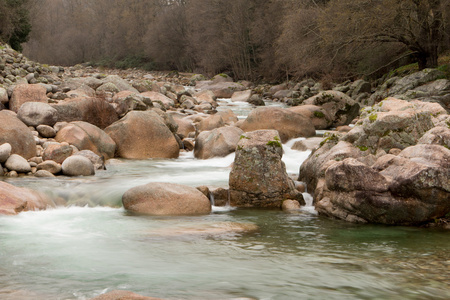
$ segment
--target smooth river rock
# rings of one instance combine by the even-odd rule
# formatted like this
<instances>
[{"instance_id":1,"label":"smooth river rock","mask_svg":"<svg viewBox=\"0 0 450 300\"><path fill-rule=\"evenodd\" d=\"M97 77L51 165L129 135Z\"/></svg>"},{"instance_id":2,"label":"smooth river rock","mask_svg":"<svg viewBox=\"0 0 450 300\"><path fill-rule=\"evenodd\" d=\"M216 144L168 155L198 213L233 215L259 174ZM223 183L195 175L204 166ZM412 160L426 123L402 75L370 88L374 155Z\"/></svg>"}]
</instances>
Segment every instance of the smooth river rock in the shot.
<instances>
[{"instance_id":1,"label":"smooth river rock","mask_svg":"<svg viewBox=\"0 0 450 300\"><path fill-rule=\"evenodd\" d=\"M95 168L93 163L87 158L83 156L81 156L73 155L64 160L62 164L62 173L67 176L88 176L95 175Z\"/></svg>"},{"instance_id":2,"label":"smooth river rock","mask_svg":"<svg viewBox=\"0 0 450 300\"><path fill-rule=\"evenodd\" d=\"M178 184L170 183L148 183L148 184L135 187L129 190L123 195L122 200L124 206L127 210L135 213L151 215L194 215L209 214L211 211L211 204L209 199L201 192L195 188Z\"/></svg>"}]
</instances>

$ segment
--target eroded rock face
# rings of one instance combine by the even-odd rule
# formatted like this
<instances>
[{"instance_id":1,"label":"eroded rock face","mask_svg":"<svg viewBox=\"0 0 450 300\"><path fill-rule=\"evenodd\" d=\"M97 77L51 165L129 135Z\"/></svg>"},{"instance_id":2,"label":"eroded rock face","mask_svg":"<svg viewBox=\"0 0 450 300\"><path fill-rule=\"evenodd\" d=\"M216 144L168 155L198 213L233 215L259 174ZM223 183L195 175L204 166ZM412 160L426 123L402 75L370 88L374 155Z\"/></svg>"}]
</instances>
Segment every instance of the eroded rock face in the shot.
<instances>
[{"instance_id":1,"label":"eroded rock face","mask_svg":"<svg viewBox=\"0 0 450 300\"><path fill-rule=\"evenodd\" d=\"M0 214L9 215L14 215L19 213L23 211L38 210L43 210L49 207L55 207L54 203L49 197L42 193L25 188L16 187L10 184L0 181Z\"/></svg>"},{"instance_id":2,"label":"eroded rock face","mask_svg":"<svg viewBox=\"0 0 450 300\"><path fill-rule=\"evenodd\" d=\"M333 165L326 170L324 187L316 204L317 211L321 214L353 222L365 222L404 225L413 225L431 221L436 218L445 216L450 210L450 158L450 150L438 145L417 145L405 149L397 156L388 154L379 158L372 168L352 158L346 159Z\"/></svg>"},{"instance_id":3,"label":"eroded rock face","mask_svg":"<svg viewBox=\"0 0 450 300\"><path fill-rule=\"evenodd\" d=\"M157 158L177 158L179 154L179 145L173 134L162 118L155 111L132 111L119 121L106 128L105 131L116 143L116 156L124 158L136 159Z\"/></svg>"},{"instance_id":4,"label":"eroded rock face","mask_svg":"<svg viewBox=\"0 0 450 300\"><path fill-rule=\"evenodd\" d=\"M250 113L246 120L239 127L246 132L264 129L272 129L277 130L283 143L293 138L300 137L309 137L315 135L315 128L309 119L300 114L290 111L290 110L277 107L258 107Z\"/></svg>"},{"instance_id":5,"label":"eroded rock face","mask_svg":"<svg viewBox=\"0 0 450 300\"><path fill-rule=\"evenodd\" d=\"M36 156L36 144L33 136L31 132L27 126L15 116L5 111L0 111L0 145L8 142L11 146L11 153L17 154L27 159Z\"/></svg>"},{"instance_id":6,"label":"eroded rock face","mask_svg":"<svg viewBox=\"0 0 450 300\"><path fill-rule=\"evenodd\" d=\"M122 200L125 209L135 213L151 215L194 215L207 214L211 212L211 204L209 199L201 192L195 188L187 186L171 183L150 183L148 184L136 187L129 190L123 195Z\"/></svg>"},{"instance_id":7,"label":"eroded rock face","mask_svg":"<svg viewBox=\"0 0 450 300\"><path fill-rule=\"evenodd\" d=\"M222 127L209 131L204 131L199 134L195 141L194 156L201 159L206 159L214 157L223 157L235 151L237 145L241 136L244 132L240 128L234 127Z\"/></svg>"},{"instance_id":8,"label":"eroded rock face","mask_svg":"<svg viewBox=\"0 0 450 300\"><path fill-rule=\"evenodd\" d=\"M80 150L90 150L106 159L113 158L116 150L116 145L113 139L101 129L96 126L85 122L80 121L76 122L72 122L61 129L57 134L55 138L57 142L66 142L77 147Z\"/></svg>"},{"instance_id":9,"label":"eroded rock face","mask_svg":"<svg viewBox=\"0 0 450 300\"><path fill-rule=\"evenodd\" d=\"M363 147L375 154L378 149L382 149L387 152L393 148L403 149L409 146L415 145L422 136L426 132L434 127L432 115L445 112L445 110L437 104L414 102L410 103L406 101L393 98L388 98L364 112L362 118L344 139L358 147Z\"/></svg>"},{"instance_id":10,"label":"eroded rock face","mask_svg":"<svg viewBox=\"0 0 450 300\"><path fill-rule=\"evenodd\" d=\"M284 163L281 159L283 151L278 132L274 130L260 130L246 133L244 138L240 139L236 152L236 156L229 179L230 193L230 202L231 206L246 207L281 208L283 200L290 199L298 200L303 205L305 204L302 195L295 189L293 181L288 177Z\"/></svg>"},{"instance_id":11,"label":"eroded rock face","mask_svg":"<svg viewBox=\"0 0 450 300\"><path fill-rule=\"evenodd\" d=\"M441 126L433 127L433 121L446 112L438 105L431 103L408 102L391 98L383 101L362 118L358 125L346 135L336 133L328 136L301 166L299 179L306 182L309 189L314 191L314 201L316 208L320 214L353 222L364 222L411 225L425 223L444 216L450 212L450 154L447 143L448 128ZM388 138L396 143L380 142Z\"/></svg>"}]
</instances>

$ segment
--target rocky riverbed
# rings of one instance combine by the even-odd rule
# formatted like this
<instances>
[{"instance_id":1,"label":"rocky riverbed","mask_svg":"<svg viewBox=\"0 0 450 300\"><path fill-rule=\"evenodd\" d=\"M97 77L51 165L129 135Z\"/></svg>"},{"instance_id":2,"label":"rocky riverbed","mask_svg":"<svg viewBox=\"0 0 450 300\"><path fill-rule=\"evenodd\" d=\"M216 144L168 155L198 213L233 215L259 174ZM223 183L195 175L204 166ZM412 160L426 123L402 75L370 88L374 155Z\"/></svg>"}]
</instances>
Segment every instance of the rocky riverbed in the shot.
<instances>
[{"instance_id":1,"label":"rocky riverbed","mask_svg":"<svg viewBox=\"0 0 450 300\"><path fill-rule=\"evenodd\" d=\"M165 228L155 219L155 228L139 235L138 241L150 239L222 238L231 243L236 234L259 234L270 229L265 220L272 218L271 212L283 209L306 224L310 222L301 210L306 189L313 197L313 204L319 215L354 223L368 223L449 228L450 200L450 82L442 71L431 69L400 77L384 78L375 83L359 80L336 85L326 91L321 84L310 79L273 86L234 81L223 73L208 80L203 75L156 72L105 70L82 65L70 67L47 66L31 61L6 46L1 46L0 55L0 215L11 215L74 205L99 205L84 199L68 199L56 193L46 193L39 189L20 187L10 183L31 180L46 185L46 178L79 180L98 177L107 168L113 168L124 159L137 164L153 160L174 161L188 154L214 168L213 160L236 152L234 163L224 166L230 173L228 183L218 187L199 184L195 187L171 182L143 182L127 189L120 201L129 215L136 216L143 227L148 220L138 218L149 215L159 218L166 216L187 216L183 224L176 222ZM221 212L218 206L267 209L259 223L262 228L251 222L255 217L248 215L240 222L225 217L226 221L204 220L197 224L194 218L209 218L213 199L215 212ZM288 173L283 158L286 143L300 137L291 149L312 151L304 163L298 162L296 174ZM246 103L252 108L246 117L242 118L229 109L218 106L224 97L230 103ZM98 299L116 299L123 296L147 299L136 294L119 291L90 291L83 295L104 294ZM110 225L124 231L122 238L129 239L127 230L111 221ZM21 291L3 292L0 287L0 294L20 295ZM434 281L445 282L439 270ZM447 260L437 255L438 268ZM444 294L438 284L433 296ZM264 106L267 101L283 104L278 106ZM434 263L422 262L429 272ZM105 211L115 216L110 220L119 219L118 212ZM325 222L325 232L335 226ZM60 211L64 214L72 215L72 211ZM296 228L290 220L289 230ZM108 239L114 248L117 242ZM245 215L246 209L235 213ZM396 255L386 259L399 260ZM192 170L186 176L196 176Z\"/></svg>"},{"instance_id":2,"label":"rocky riverbed","mask_svg":"<svg viewBox=\"0 0 450 300\"><path fill-rule=\"evenodd\" d=\"M274 86L256 85L250 82L235 82L228 75L220 74L207 81L203 75L168 73L147 73L137 70L100 70L86 66L62 67L39 65L4 45L1 50L0 103L0 176L12 177L94 176L97 170L105 168L105 162L114 158L137 159L176 159L183 151L193 151L196 158L203 159L225 156L236 151L236 160L230 175L230 191L214 194L206 187L198 188L208 197L214 196L220 204L225 193L234 206L281 208L283 200L293 200L304 205L302 195L295 187L305 185L314 196L314 203L320 214L352 222L418 225L432 222L445 223L450 210L450 118L448 114L450 101L450 83L441 71L429 69L400 78L392 77L375 87L363 80L337 85L331 90L323 90L320 84L311 80ZM33 191L18 190L2 182L3 198L0 211L6 215L65 204ZM312 137L309 147L315 150L300 169L298 181L289 177L282 162L282 144L293 138L315 136L316 130L328 130L322 142ZM255 107L246 118L241 120L229 109L217 111L219 98L231 98L232 102L248 102ZM286 103L290 108L264 107L264 99ZM186 208L186 212L197 210Z\"/></svg>"}]
</instances>

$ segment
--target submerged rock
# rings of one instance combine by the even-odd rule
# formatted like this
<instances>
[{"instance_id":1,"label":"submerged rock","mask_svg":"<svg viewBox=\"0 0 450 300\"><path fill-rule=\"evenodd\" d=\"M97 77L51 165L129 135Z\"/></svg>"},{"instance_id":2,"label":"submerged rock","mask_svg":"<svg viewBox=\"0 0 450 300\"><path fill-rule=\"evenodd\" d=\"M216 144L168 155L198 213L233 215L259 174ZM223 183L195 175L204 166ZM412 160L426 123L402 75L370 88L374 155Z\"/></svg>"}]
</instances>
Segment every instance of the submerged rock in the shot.
<instances>
[{"instance_id":1,"label":"submerged rock","mask_svg":"<svg viewBox=\"0 0 450 300\"><path fill-rule=\"evenodd\" d=\"M261 130L246 133L239 141L233 166L229 179L230 193L230 202L231 206L246 207L281 208L282 201L288 199L293 199L299 201L303 206L305 203L302 196L296 189L293 182L286 173L286 168L283 161L281 160L283 151L281 142L277 131L273 130Z\"/></svg>"},{"instance_id":2,"label":"submerged rock","mask_svg":"<svg viewBox=\"0 0 450 300\"><path fill-rule=\"evenodd\" d=\"M197 189L192 187L171 183L151 183L130 189L123 195L122 200L124 206L127 210L135 213L151 215L194 215L209 214L211 211L211 204L209 199L201 192Z\"/></svg>"},{"instance_id":3,"label":"submerged rock","mask_svg":"<svg viewBox=\"0 0 450 300\"><path fill-rule=\"evenodd\" d=\"M120 290L114 290L98 296L90 300L161 300L160 298L156 298L144 296L135 293L130 291Z\"/></svg>"},{"instance_id":4,"label":"submerged rock","mask_svg":"<svg viewBox=\"0 0 450 300\"><path fill-rule=\"evenodd\" d=\"M49 207L55 207L54 202L46 195L40 192L31 190L30 189L17 187L2 181L0 181L0 214L7 215L14 215L19 213L23 211L38 210L43 210Z\"/></svg>"}]
</instances>

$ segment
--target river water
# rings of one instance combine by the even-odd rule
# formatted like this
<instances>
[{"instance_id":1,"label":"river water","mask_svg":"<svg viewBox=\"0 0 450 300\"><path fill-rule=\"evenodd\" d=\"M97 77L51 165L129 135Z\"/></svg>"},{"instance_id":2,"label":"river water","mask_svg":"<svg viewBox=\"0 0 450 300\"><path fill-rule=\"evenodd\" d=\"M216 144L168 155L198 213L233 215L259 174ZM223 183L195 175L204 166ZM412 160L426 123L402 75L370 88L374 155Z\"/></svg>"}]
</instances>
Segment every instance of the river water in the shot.
<instances>
[{"instance_id":1,"label":"river water","mask_svg":"<svg viewBox=\"0 0 450 300\"><path fill-rule=\"evenodd\" d=\"M116 161L92 177L78 178L59 177L55 179L31 178L3 179L12 184L37 189L68 200L71 206L36 212L27 212L14 216L0 216L0 299L87 299L115 289L131 290L139 294L167 299L450 299L450 240L448 231L409 227L392 227L377 225L358 225L321 218L310 205L295 213L214 207L211 215L190 217L154 217L130 215L121 206L121 196L128 188L154 181L173 182L194 186L226 186L234 155L202 161L194 159L191 153L183 153L178 159L137 161L129 160ZM310 153L291 150L292 141L284 146L284 158L288 173L298 173L299 166ZM222 105L232 108L244 117L251 108L243 104L238 105L223 100ZM249 231L240 231L235 228L245 228Z\"/></svg>"}]
</instances>

